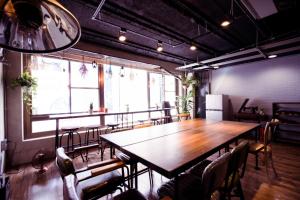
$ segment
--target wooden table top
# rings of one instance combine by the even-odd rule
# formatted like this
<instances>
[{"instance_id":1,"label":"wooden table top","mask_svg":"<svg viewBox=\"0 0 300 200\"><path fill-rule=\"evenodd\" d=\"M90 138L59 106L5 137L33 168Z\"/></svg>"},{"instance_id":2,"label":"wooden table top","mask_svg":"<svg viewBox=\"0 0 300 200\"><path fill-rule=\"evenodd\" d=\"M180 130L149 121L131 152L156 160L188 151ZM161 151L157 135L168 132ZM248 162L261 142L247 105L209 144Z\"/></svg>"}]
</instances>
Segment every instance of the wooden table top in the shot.
<instances>
[{"instance_id":1,"label":"wooden table top","mask_svg":"<svg viewBox=\"0 0 300 200\"><path fill-rule=\"evenodd\" d=\"M215 121L211 121L200 119L195 119L191 120L188 120L179 122L175 122L157 126L153 126L139 129L135 129L126 131L119 132L103 135L101 135L101 138L117 147L121 147L142 142L156 138L161 137L172 134L191 129L195 129L197 128L206 126L213 123L218 123Z\"/></svg>"},{"instance_id":2,"label":"wooden table top","mask_svg":"<svg viewBox=\"0 0 300 200\"><path fill-rule=\"evenodd\" d=\"M122 132L118 133L120 140L124 139L125 141L121 147L121 142L115 140L116 135L115 134L112 139L110 135L104 136L110 143L138 161L148 166L154 170L169 178L172 178L190 167L203 160L220 149L231 143L236 139L259 127L259 124L238 122L226 121L215 122L203 120L187 120L189 121L178 122L154 127L150 127L157 129L153 132L149 130L150 137L141 139L134 134L134 131ZM149 136L142 132L142 136ZM151 137L154 132L156 137ZM156 132L164 130L164 132ZM147 133L146 128L145 131Z\"/></svg>"}]
</instances>

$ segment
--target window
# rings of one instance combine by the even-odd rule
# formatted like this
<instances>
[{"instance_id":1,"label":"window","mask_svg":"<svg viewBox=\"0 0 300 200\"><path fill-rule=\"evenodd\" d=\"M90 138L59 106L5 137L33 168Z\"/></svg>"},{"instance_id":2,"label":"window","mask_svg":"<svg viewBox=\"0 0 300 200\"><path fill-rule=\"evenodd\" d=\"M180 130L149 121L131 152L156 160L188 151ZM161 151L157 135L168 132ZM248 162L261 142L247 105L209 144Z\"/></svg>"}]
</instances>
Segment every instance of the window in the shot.
<instances>
[{"instance_id":1,"label":"window","mask_svg":"<svg viewBox=\"0 0 300 200\"><path fill-rule=\"evenodd\" d=\"M34 67L31 68L31 75L36 78L38 83L36 93L33 97L32 102L32 116L41 115L60 114L80 112L87 112L89 108L90 103L92 103L95 110L99 108L100 103L99 94L99 73L98 68L93 68L91 64L84 63L86 73L81 73L80 69L84 66L82 62L78 62L54 58L39 56L32 58L36 60ZM42 121L32 121L31 129L32 133L46 132L48 131L55 130L55 120L44 120ZM99 123L99 117L92 117L90 118L86 118L67 120L61 120L60 126L74 125Z\"/></svg>"},{"instance_id":2,"label":"window","mask_svg":"<svg viewBox=\"0 0 300 200\"><path fill-rule=\"evenodd\" d=\"M147 71L138 69L124 68L122 72L124 76L121 76L121 67L112 65L104 65L104 86L105 102L105 106L108 110L108 112L120 112L129 110L130 111L135 111L144 110L148 108L147 83ZM111 121L116 120L115 117L117 116L107 116L105 121ZM144 114L138 116L143 119L148 116Z\"/></svg>"},{"instance_id":3,"label":"window","mask_svg":"<svg viewBox=\"0 0 300 200\"><path fill-rule=\"evenodd\" d=\"M68 89L69 81L69 66L68 61L52 58L42 57L38 56L36 65L31 70L32 76L37 79L38 86L36 90L36 95L33 96L32 103L32 111L33 115L50 114L65 113L69 112L70 103L69 100L69 87Z\"/></svg>"},{"instance_id":4,"label":"window","mask_svg":"<svg viewBox=\"0 0 300 200\"><path fill-rule=\"evenodd\" d=\"M175 105L176 95L176 81L173 76L152 72L142 69L131 68L105 64L104 66L94 68L91 63L84 63L77 61L41 56L32 56L31 75L37 79L38 84L36 92L32 100L32 117L27 119L26 124L26 129L29 134L34 133L35 137L42 136L46 134L52 134L55 129L55 120L49 120L46 116L54 114L65 114L81 112L87 112L92 102L94 110L98 110L102 104L110 112L142 111L151 108L161 107L161 101L169 101L172 107ZM59 121L60 127L74 125L83 126L91 124L98 124L100 121L100 117L88 117L84 118L66 119ZM123 116L124 123L128 122L149 119L149 113L139 113L132 116ZM108 123L120 120L120 116L105 116L105 122ZM150 117L161 116L161 112L152 112ZM100 75L104 78L103 83L100 79Z\"/></svg>"},{"instance_id":5,"label":"window","mask_svg":"<svg viewBox=\"0 0 300 200\"><path fill-rule=\"evenodd\" d=\"M98 82L99 84L98 77L98 68L93 68L91 64L84 64L80 62L76 62L70 61L71 71L71 112L84 112L88 111L90 103L93 103L93 107L95 110L99 109L99 89ZM80 70L80 69L85 67L87 71L87 73L86 74L82 74Z\"/></svg>"},{"instance_id":6,"label":"window","mask_svg":"<svg viewBox=\"0 0 300 200\"><path fill-rule=\"evenodd\" d=\"M163 92L162 87L163 81L162 77L163 78L162 74L152 73L151 72L149 77L150 85L150 106L151 108L155 108L157 106L161 106L161 102L163 101Z\"/></svg>"},{"instance_id":7,"label":"window","mask_svg":"<svg viewBox=\"0 0 300 200\"><path fill-rule=\"evenodd\" d=\"M171 106L175 106L176 96L176 88L175 79L174 77L169 75L165 75L164 78L165 82L164 87L165 97L165 101L169 101L169 102Z\"/></svg>"}]
</instances>

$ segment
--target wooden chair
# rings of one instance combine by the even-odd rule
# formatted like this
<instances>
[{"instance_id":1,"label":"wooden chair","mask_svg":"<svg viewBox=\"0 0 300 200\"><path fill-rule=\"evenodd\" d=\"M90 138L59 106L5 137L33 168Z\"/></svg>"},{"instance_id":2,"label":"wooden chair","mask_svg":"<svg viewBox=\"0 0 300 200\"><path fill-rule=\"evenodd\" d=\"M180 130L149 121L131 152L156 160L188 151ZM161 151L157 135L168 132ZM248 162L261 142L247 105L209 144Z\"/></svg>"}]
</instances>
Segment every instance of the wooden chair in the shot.
<instances>
[{"instance_id":1,"label":"wooden chair","mask_svg":"<svg viewBox=\"0 0 300 200\"><path fill-rule=\"evenodd\" d=\"M161 124L171 123L173 121L172 118L171 114L171 110L168 109L171 109L171 106L169 102L167 101L163 101L162 104L162 108L167 110L164 110L164 115L165 116L161 117Z\"/></svg>"},{"instance_id":2,"label":"wooden chair","mask_svg":"<svg viewBox=\"0 0 300 200\"><path fill-rule=\"evenodd\" d=\"M124 162L117 159L112 159L90 165L81 169L75 169L72 159L66 155L63 148L58 148L56 152L56 164L58 168L63 181L66 176L73 175L73 177L66 186L74 185L75 184L78 189L77 193L79 194L80 199L90 199L96 197L101 197L108 194L112 193L121 185L125 186L124 169L125 167L127 170L127 174L129 171ZM72 195L75 189L68 187L63 189L67 198L64 199L77 199ZM122 174L119 173L118 169L122 169Z\"/></svg>"},{"instance_id":3,"label":"wooden chair","mask_svg":"<svg viewBox=\"0 0 300 200\"><path fill-rule=\"evenodd\" d=\"M229 162L228 168L226 174L227 174L224 182L221 188L222 195L224 196L226 195L228 199L231 199L232 194L231 193L233 189L233 188L237 188L238 195L240 199L244 199L244 197L240 179L243 178L246 166L247 161L247 157L249 149L249 145L248 141L243 141L235 147L233 149L230 153L231 155ZM198 177L202 176L205 169L212 161L208 160L204 160L189 170L187 172L194 175Z\"/></svg>"},{"instance_id":4,"label":"wooden chair","mask_svg":"<svg viewBox=\"0 0 300 200\"><path fill-rule=\"evenodd\" d=\"M264 161L267 174L269 177L268 168L269 160L271 161L271 165L275 174L276 177L278 175L274 166L272 155L272 147L271 142L272 138L272 134L278 123L276 122L271 121L266 123L263 135L263 143L256 143L250 144L249 153L254 154L255 156L256 162L255 169L259 169L258 165L258 161L259 153L263 153L264 155Z\"/></svg>"},{"instance_id":5,"label":"wooden chair","mask_svg":"<svg viewBox=\"0 0 300 200\"><path fill-rule=\"evenodd\" d=\"M190 173L186 173L181 175L177 178L177 198L180 200L192 200L197 199L206 200L217 199L220 197L220 193L218 191L222 186L226 178L228 166L230 159L231 153L227 152L206 166L201 177L196 176ZM158 190L158 194L161 199L166 199L166 197L173 199L175 198L175 181L174 179L162 185Z\"/></svg>"},{"instance_id":6,"label":"wooden chair","mask_svg":"<svg viewBox=\"0 0 300 200\"><path fill-rule=\"evenodd\" d=\"M245 171L246 167L248 154L249 150L249 142L247 141L243 141L231 151L231 156L228 168L227 174L227 178L224 185L224 191L228 199L230 200L233 195L231 193L234 188L237 188L237 196L239 196L241 200L245 199L244 198L243 190L241 185L240 178L241 180L244 176Z\"/></svg>"}]
</instances>

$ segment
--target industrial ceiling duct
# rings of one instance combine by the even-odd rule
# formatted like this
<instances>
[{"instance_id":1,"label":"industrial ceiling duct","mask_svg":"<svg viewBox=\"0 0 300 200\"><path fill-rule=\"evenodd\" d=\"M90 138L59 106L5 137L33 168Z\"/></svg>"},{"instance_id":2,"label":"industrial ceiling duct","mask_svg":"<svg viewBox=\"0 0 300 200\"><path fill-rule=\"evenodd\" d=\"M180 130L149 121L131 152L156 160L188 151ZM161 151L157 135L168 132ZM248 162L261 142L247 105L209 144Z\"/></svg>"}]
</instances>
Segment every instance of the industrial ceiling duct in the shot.
<instances>
[{"instance_id":1,"label":"industrial ceiling duct","mask_svg":"<svg viewBox=\"0 0 300 200\"><path fill-rule=\"evenodd\" d=\"M81 29L78 21L71 12L70 12L55 0L0 0L0 47L19 52L32 53L47 53L59 51L70 47L77 43L81 35Z\"/></svg>"}]
</instances>

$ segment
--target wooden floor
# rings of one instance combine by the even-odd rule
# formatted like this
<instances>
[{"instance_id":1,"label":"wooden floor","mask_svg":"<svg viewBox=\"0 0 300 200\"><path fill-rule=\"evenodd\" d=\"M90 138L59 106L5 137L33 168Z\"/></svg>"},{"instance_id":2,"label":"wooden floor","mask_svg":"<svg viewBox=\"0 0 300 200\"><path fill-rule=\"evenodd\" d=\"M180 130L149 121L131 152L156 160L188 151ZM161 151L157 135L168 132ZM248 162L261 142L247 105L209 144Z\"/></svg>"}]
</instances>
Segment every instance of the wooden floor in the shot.
<instances>
[{"instance_id":1,"label":"wooden floor","mask_svg":"<svg viewBox=\"0 0 300 200\"><path fill-rule=\"evenodd\" d=\"M283 144L274 144L274 155L275 167L279 176L278 178L275 178L271 168L270 169L271 178L267 177L264 166L260 162L261 170L254 170L254 156L249 154L246 173L242 183L246 200L254 199L257 200L271 200L273 199L300 200L300 147ZM11 184L11 199L14 200L51 200L58 200L63 199L62 182L53 160L48 165L49 170L43 175L38 175L34 173L36 171L29 165L20 167L18 170L13 170L9 171ZM139 177L139 190L150 199L156 199L156 189L164 182L168 180L155 172L154 174L154 188L150 188L149 183L148 174L144 174ZM95 153L90 156L89 164L98 161L99 155ZM83 166L87 163L82 163L81 157L78 157L74 159L78 168ZM106 156L107 158L108 151L107 149ZM211 158L218 156L214 155Z\"/></svg>"}]
</instances>

